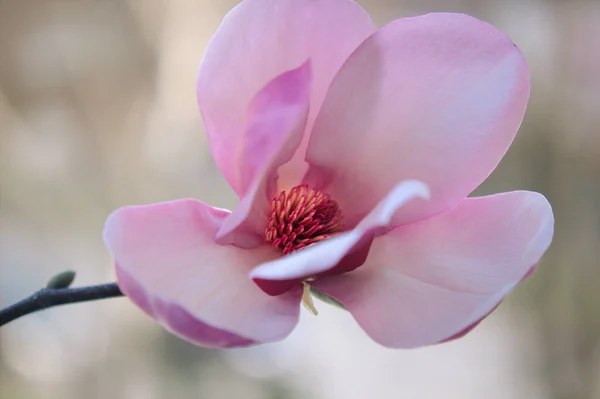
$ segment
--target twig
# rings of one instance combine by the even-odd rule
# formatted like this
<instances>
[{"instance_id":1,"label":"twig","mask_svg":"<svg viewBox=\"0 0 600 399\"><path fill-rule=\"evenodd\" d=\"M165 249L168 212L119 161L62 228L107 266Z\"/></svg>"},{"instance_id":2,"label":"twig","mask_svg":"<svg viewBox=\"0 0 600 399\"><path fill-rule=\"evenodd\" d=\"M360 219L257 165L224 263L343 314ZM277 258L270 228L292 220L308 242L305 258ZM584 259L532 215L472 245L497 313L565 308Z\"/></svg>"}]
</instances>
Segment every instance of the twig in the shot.
<instances>
[{"instance_id":1,"label":"twig","mask_svg":"<svg viewBox=\"0 0 600 399\"><path fill-rule=\"evenodd\" d=\"M19 302L0 310L0 326L4 325L22 316L44 309L60 305L123 296L123 294L116 283L109 283L93 286L82 287L76 288L44 288Z\"/></svg>"}]
</instances>

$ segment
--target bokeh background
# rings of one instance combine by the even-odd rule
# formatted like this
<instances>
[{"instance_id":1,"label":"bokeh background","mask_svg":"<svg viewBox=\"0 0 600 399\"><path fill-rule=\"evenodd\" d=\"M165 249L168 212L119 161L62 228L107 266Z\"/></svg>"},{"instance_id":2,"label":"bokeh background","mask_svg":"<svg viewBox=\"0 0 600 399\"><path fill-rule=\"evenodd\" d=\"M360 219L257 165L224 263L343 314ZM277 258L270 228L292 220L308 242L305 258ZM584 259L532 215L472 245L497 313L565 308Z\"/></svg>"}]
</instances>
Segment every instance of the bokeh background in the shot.
<instances>
[{"instance_id":1,"label":"bokeh background","mask_svg":"<svg viewBox=\"0 0 600 399\"><path fill-rule=\"evenodd\" d=\"M304 312L299 328L284 342L242 350L218 351L199 349L166 333L124 298L56 308L17 320L0 330L0 399L57 398L142 398L453 398L600 399L600 0L361 0L361 4L380 25L397 18L435 11L465 12L486 20L508 33L524 52L532 70L532 94L527 116L517 140L497 170L479 190L479 194L526 188L544 193L555 207L557 235L539 270L469 336L451 343L412 351L387 350L370 341L348 314L320 303L318 318ZM66 269L77 270L77 285L114 281L110 259L102 244L101 232L106 215L119 206L192 196L221 207L233 207L237 200L220 175L209 154L195 99L195 73L207 42L234 0L0 0L0 308L36 291L52 275Z\"/></svg>"}]
</instances>

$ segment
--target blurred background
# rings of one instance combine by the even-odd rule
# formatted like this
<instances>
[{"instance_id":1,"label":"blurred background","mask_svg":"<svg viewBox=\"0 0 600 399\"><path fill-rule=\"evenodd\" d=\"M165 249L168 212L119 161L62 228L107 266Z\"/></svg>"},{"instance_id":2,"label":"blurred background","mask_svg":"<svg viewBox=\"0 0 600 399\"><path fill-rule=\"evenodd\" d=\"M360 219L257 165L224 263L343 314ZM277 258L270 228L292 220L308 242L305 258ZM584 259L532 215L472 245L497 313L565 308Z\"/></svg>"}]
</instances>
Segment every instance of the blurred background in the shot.
<instances>
[{"instance_id":1,"label":"blurred background","mask_svg":"<svg viewBox=\"0 0 600 399\"><path fill-rule=\"evenodd\" d=\"M546 194L556 213L556 237L539 270L469 336L448 344L411 351L387 350L370 341L347 313L320 303L321 316L303 315L299 328L284 342L249 349L225 351L201 350L168 334L123 298L51 309L11 323L0 331L0 399L160 398L455 398L600 399L600 0L358 0L380 26L396 18L436 11L464 12L488 21L507 33L523 51L532 68L532 96L522 131L502 163L476 194L528 188ZM117 207L191 196L221 207L233 207L237 200L214 165L209 153L195 99L195 76L204 48L223 16L237 2L229 0L0 0L0 307L4 307L39 289L50 276L66 269L77 270L76 286L113 281L111 262L100 237L106 216Z\"/></svg>"}]
</instances>

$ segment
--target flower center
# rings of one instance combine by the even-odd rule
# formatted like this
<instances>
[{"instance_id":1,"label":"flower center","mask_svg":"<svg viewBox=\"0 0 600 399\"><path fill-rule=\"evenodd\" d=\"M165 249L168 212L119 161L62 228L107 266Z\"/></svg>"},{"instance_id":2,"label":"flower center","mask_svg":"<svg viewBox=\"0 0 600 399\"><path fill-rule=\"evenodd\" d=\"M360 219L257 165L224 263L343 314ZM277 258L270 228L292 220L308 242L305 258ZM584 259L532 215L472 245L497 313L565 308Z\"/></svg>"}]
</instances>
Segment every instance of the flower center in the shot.
<instances>
[{"instance_id":1,"label":"flower center","mask_svg":"<svg viewBox=\"0 0 600 399\"><path fill-rule=\"evenodd\" d=\"M312 188L307 185L299 185L280 193L272 199L271 217L265 232L266 239L276 248L281 250L285 255L330 237L334 234L343 231L342 218L337 202L331 199L329 195L320 190Z\"/></svg>"}]
</instances>

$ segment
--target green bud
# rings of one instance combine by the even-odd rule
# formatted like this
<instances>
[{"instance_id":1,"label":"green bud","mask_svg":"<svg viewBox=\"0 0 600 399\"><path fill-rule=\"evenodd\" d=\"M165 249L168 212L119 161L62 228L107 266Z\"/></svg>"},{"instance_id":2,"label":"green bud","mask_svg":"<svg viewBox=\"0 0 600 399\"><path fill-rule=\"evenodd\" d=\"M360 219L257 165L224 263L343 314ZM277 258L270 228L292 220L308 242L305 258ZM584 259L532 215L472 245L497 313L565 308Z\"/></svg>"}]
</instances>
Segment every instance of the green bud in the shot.
<instances>
[{"instance_id":1,"label":"green bud","mask_svg":"<svg viewBox=\"0 0 600 399\"><path fill-rule=\"evenodd\" d=\"M75 278L76 274L74 271L68 270L60 273L50 278L46 285L46 288L53 289L64 289L69 287L73 282Z\"/></svg>"}]
</instances>

